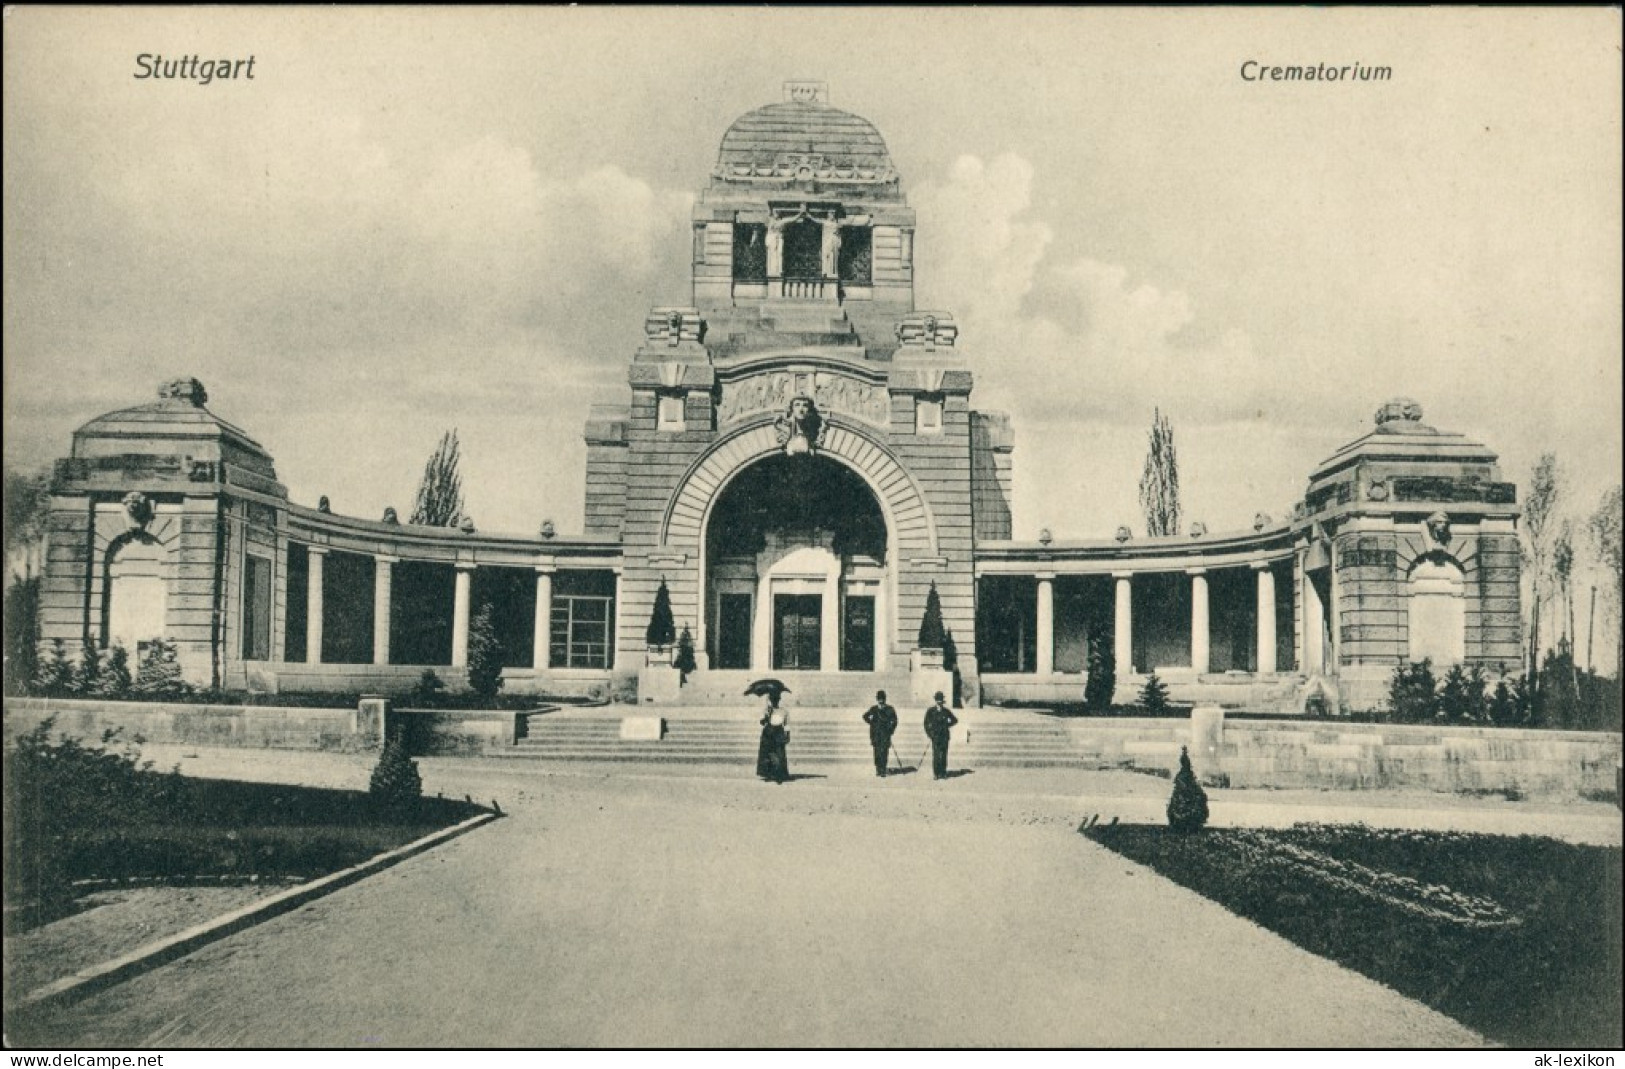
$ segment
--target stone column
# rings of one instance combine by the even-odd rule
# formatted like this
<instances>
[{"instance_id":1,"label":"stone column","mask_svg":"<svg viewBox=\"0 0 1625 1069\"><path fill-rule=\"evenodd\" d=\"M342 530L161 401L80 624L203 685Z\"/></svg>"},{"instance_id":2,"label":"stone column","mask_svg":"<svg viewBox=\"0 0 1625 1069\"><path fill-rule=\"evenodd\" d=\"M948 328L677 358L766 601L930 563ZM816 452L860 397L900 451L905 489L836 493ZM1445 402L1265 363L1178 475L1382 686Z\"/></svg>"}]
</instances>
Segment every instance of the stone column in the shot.
<instances>
[{"instance_id":1,"label":"stone column","mask_svg":"<svg viewBox=\"0 0 1625 1069\"><path fill-rule=\"evenodd\" d=\"M1193 569L1187 572L1191 578L1191 662L1193 670L1197 675L1208 673L1210 665L1210 629L1208 587L1205 569Z\"/></svg>"},{"instance_id":2,"label":"stone column","mask_svg":"<svg viewBox=\"0 0 1625 1069\"><path fill-rule=\"evenodd\" d=\"M1321 674L1325 671L1324 654L1324 624L1322 603L1309 572L1306 568L1303 572L1301 587L1303 602L1303 640L1302 661L1304 672L1309 675Z\"/></svg>"},{"instance_id":3,"label":"stone column","mask_svg":"<svg viewBox=\"0 0 1625 1069\"><path fill-rule=\"evenodd\" d=\"M1053 575L1043 574L1038 576L1037 586L1036 633L1036 674L1040 677L1052 676L1054 669Z\"/></svg>"},{"instance_id":4,"label":"stone column","mask_svg":"<svg viewBox=\"0 0 1625 1069\"><path fill-rule=\"evenodd\" d=\"M553 568L549 566L536 566L536 603L534 615L533 667L536 672L550 668L550 636Z\"/></svg>"},{"instance_id":5,"label":"stone column","mask_svg":"<svg viewBox=\"0 0 1625 1069\"><path fill-rule=\"evenodd\" d=\"M323 591L324 560L328 551L327 547L309 546L307 550L308 558L306 642L306 663L321 664L322 656L324 604Z\"/></svg>"},{"instance_id":6,"label":"stone column","mask_svg":"<svg viewBox=\"0 0 1625 1069\"><path fill-rule=\"evenodd\" d=\"M622 566L618 565L614 568L615 582L613 599L613 615L611 635L617 637L608 644L609 667L614 668L617 657L618 638L621 628L624 601L623 596L624 576ZM633 671L638 667L634 664L627 667Z\"/></svg>"},{"instance_id":7,"label":"stone column","mask_svg":"<svg viewBox=\"0 0 1625 1069\"><path fill-rule=\"evenodd\" d=\"M474 565L460 562L456 565L452 641L452 668L467 668L470 614L471 582Z\"/></svg>"},{"instance_id":8,"label":"stone column","mask_svg":"<svg viewBox=\"0 0 1625 1069\"><path fill-rule=\"evenodd\" d=\"M1256 623L1257 629L1257 674L1272 674L1276 672L1277 628L1275 610L1275 589L1273 571L1268 562L1254 566L1257 577Z\"/></svg>"},{"instance_id":9,"label":"stone column","mask_svg":"<svg viewBox=\"0 0 1625 1069\"><path fill-rule=\"evenodd\" d=\"M826 576L822 592L821 611L822 622L820 632L821 645L820 654L820 670L824 672L835 672L839 670L841 619L840 576L839 558L835 558L835 563Z\"/></svg>"},{"instance_id":10,"label":"stone column","mask_svg":"<svg viewBox=\"0 0 1625 1069\"><path fill-rule=\"evenodd\" d=\"M373 660L374 665L388 665L390 660L391 613L392 593L392 565L398 558L386 555L376 555L375 561Z\"/></svg>"},{"instance_id":11,"label":"stone column","mask_svg":"<svg viewBox=\"0 0 1625 1069\"><path fill-rule=\"evenodd\" d=\"M1115 609L1114 652L1117 675L1119 679L1133 671L1132 622L1132 573L1114 573L1115 583Z\"/></svg>"},{"instance_id":12,"label":"stone column","mask_svg":"<svg viewBox=\"0 0 1625 1069\"><path fill-rule=\"evenodd\" d=\"M888 671L891 642L888 631L889 623L888 603L890 582L883 578L875 592L874 620L875 636L875 645L874 662L876 671Z\"/></svg>"}]
</instances>

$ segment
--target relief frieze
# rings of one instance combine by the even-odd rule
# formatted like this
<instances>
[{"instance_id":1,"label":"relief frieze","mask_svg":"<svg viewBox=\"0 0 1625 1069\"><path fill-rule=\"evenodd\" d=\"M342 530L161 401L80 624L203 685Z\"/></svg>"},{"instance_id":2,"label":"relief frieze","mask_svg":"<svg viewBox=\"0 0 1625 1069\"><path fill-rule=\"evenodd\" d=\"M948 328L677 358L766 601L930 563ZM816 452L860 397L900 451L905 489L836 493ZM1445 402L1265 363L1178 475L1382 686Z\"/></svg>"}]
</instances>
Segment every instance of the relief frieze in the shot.
<instances>
[{"instance_id":1,"label":"relief frieze","mask_svg":"<svg viewBox=\"0 0 1625 1069\"><path fill-rule=\"evenodd\" d=\"M812 397L820 413L847 416L884 429L890 422L890 402L888 390L884 385L872 385L850 376L826 371L784 370L756 375L724 385L718 411L718 424L728 424L762 413L782 414L797 395Z\"/></svg>"}]
</instances>

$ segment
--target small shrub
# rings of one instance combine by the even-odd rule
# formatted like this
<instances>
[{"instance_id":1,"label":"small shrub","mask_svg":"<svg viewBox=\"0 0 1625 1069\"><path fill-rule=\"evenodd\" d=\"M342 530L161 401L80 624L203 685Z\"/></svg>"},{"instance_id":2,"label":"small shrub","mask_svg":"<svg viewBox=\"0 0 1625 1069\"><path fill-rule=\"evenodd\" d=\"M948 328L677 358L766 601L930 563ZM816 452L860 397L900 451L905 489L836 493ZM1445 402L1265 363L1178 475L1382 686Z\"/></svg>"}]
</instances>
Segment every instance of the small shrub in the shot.
<instances>
[{"instance_id":1,"label":"small shrub","mask_svg":"<svg viewBox=\"0 0 1625 1069\"><path fill-rule=\"evenodd\" d=\"M100 651L92 642L84 642L81 648L81 654L73 673L69 691L76 696L91 696L98 692L102 668Z\"/></svg>"},{"instance_id":2,"label":"small shrub","mask_svg":"<svg viewBox=\"0 0 1625 1069\"><path fill-rule=\"evenodd\" d=\"M53 697L65 696L71 692L74 675L74 664L67 654L65 643L60 639L53 639L47 654L40 659L31 688L33 692L42 696Z\"/></svg>"},{"instance_id":3,"label":"small shrub","mask_svg":"<svg viewBox=\"0 0 1625 1069\"><path fill-rule=\"evenodd\" d=\"M408 756L404 739L398 734L388 740L372 773L368 792L375 801L392 808L403 808L415 804L422 796L422 782L417 763Z\"/></svg>"},{"instance_id":4,"label":"small shrub","mask_svg":"<svg viewBox=\"0 0 1625 1069\"><path fill-rule=\"evenodd\" d=\"M1452 666L1445 675L1438 697L1437 714L1439 718L1451 723L1459 723L1473 718L1468 690L1468 678L1461 666L1457 664Z\"/></svg>"},{"instance_id":5,"label":"small shrub","mask_svg":"<svg viewBox=\"0 0 1625 1069\"><path fill-rule=\"evenodd\" d=\"M1438 715L1439 705L1436 680L1433 674L1431 660L1425 660L1397 666L1390 681L1390 704L1394 719L1403 722L1430 721Z\"/></svg>"},{"instance_id":6,"label":"small shrub","mask_svg":"<svg viewBox=\"0 0 1625 1069\"><path fill-rule=\"evenodd\" d=\"M1489 720L1498 725L1510 725L1517 722L1518 710L1512 689L1505 679L1498 682L1488 705Z\"/></svg>"},{"instance_id":7,"label":"small shrub","mask_svg":"<svg viewBox=\"0 0 1625 1069\"><path fill-rule=\"evenodd\" d=\"M468 676L470 688L476 696L486 701L492 701L502 686L501 671L501 651L494 624L490 605L484 605L479 609L470 625L468 647Z\"/></svg>"},{"instance_id":8,"label":"small shrub","mask_svg":"<svg viewBox=\"0 0 1625 1069\"><path fill-rule=\"evenodd\" d=\"M411 699L415 704L424 705L432 705L436 703L443 697L446 687L444 683L432 669L425 668L411 693Z\"/></svg>"},{"instance_id":9,"label":"small shrub","mask_svg":"<svg viewBox=\"0 0 1625 1069\"><path fill-rule=\"evenodd\" d=\"M97 696L116 699L128 697L132 689L133 679L130 667L128 650L121 644L115 644L108 651L106 660L102 667L97 679L95 692Z\"/></svg>"},{"instance_id":10,"label":"small shrub","mask_svg":"<svg viewBox=\"0 0 1625 1069\"><path fill-rule=\"evenodd\" d=\"M1115 687L1115 651L1104 636L1092 635L1089 642L1088 671L1084 694L1084 703L1087 711L1096 714L1103 714L1109 711Z\"/></svg>"},{"instance_id":11,"label":"small shrub","mask_svg":"<svg viewBox=\"0 0 1625 1069\"><path fill-rule=\"evenodd\" d=\"M160 637L142 644L136 677L131 688L136 695L156 698L179 697L189 695L193 688L184 680L178 658L178 653L174 643Z\"/></svg>"},{"instance_id":12,"label":"small shrub","mask_svg":"<svg viewBox=\"0 0 1625 1069\"><path fill-rule=\"evenodd\" d=\"M1167 712L1169 705L1169 693L1167 685L1153 671L1148 677L1140 694L1139 703L1150 715L1161 715Z\"/></svg>"},{"instance_id":13,"label":"small shrub","mask_svg":"<svg viewBox=\"0 0 1625 1069\"><path fill-rule=\"evenodd\" d=\"M695 654L693 638L689 628L685 624L678 639L677 653L672 665L679 670L685 678L697 669L697 662Z\"/></svg>"},{"instance_id":14,"label":"small shrub","mask_svg":"<svg viewBox=\"0 0 1625 1069\"><path fill-rule=\"evenodd\" d=\"M1190 832L1199 830L1204 827L1209 817L1208 800L1205 792L1197 780L1191 765L1187 748L1182 746L1179 771L1174 778L1172 792L1167 808L1169 827L1178 832Z\"/></svg>"}]
</instances>

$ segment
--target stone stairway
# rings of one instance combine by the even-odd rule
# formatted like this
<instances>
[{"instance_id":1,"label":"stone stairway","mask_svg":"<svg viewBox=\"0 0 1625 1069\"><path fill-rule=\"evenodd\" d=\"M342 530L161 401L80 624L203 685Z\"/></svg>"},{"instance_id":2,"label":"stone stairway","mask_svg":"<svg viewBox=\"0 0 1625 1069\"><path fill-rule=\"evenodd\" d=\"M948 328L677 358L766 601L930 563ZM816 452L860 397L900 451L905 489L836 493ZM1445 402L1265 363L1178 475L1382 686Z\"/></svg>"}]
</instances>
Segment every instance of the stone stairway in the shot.
<instances>
[{"instance_id":1,"label":"stone stairway","mask_svg":"<svg viewBox=\"0 0 1625 1069\"><path fill-rule=\"evenodd\" d=\"M686 707L722 707L737 706L748 712L758 711L764 700L744 696L744 690L750 683L765 676L778 679L790 689L782 701L787 709L813 707L850 709L855 718L872 704L876 691L886 691L893 706L903 708L910 704L910 676L907 669L882 672L826 672L713 669L691 673L679 693L679 705ZM654 707L646 707L652 713L659 711Z\"/></svg>"},{"instance_id":2,"label":"stone stairway","mask_svg":"<svg viewBox=\"0 0 1625 1069\"><path fill-rule=\"evenodd\" d=\"M621 740L619 714L531 716L526 737L500 756L537 760L754 765L760 729L750 716L734 716L730 711L667 717L665 736L659 740ZM1043 767L1099 768L1100 762L1081 753L1061 724L1041 718L1018 722L1004 721L976 724L974 710L963 717L969 736L951 748L950 767L1026 768ZM789 756L792 768L799 764L868 766L872 761L867 729L856 712L848 719L823 719L791 713ZM908 713L893 739L897 757L905 767L919 767L928 743L914 714Z\"/></svg>"}]
</instances>

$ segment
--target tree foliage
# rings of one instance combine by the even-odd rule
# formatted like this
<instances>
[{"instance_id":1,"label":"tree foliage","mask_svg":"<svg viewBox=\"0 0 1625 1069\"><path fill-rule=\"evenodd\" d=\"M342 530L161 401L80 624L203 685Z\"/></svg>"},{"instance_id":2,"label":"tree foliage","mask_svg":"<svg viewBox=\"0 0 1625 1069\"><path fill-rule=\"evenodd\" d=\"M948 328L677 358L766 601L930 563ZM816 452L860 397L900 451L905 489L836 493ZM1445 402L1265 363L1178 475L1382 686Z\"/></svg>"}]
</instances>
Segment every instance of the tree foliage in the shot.
<instances>
[{"instance_id":1,"label":"tree foliage","mask_svg":"<svg viewBox=\"0 0 1625 1069\"><path fill-rule=\"evenodd\" d=\"M1115 669L1115 652L1111 640L1105 635L1092 633L1089 638L1087 673L1084 695L1085 708L1091 713L1102 714L1110 710L1116 682Z\"/></svg>"},{"instance_id":2,"label":"tree foliage","mask_svg":"<svg viewBox=\"0 0 1625 1069\"><path fill-rule=\"evenodd\" d=\"M4 546L9 576L25 579L32 578L43 564L42 554L47 526L51 476L46 472L20 472L8 469L4 472L3 511Z\"/></svg>"},{"instance_id":3,"label":"tree foliage","mask_svg":"<svg viewBox=\"0 0 1625 1069\"><path fill-rule=\"evenodd\" d=\"M1169 709L1169 689L1156 673L1152 672L1146 680L1139 697L1139 703L1145 711L1153 715L1161 715Z\"/></svg>"},{"instance_id":4,"label":"tree foliage","mask_svg":"<svg viewBox=\"0 0 1625 1069\"><path fill-rule=\"evenodd\" d=\"M411 524L429 526L456 527L463 520L464 500L459 469L460 449L457 431L454 429L445 433L436 449L426 463L417 493Z\"/></svg>"},{"instance_id":5,"label":"tree foliage","mask_svg":"<svg viewBox=\"0 0 1625 1069\"><path fill-rule=\"evenodd\" d=\"M656 593L649 623L646 629L646 646L651 649L668 649L676 640L676 631L669 590L663 577Z\"/></svg>"},{"instance_id":6,"label":"tree foliage","mask_svg":"<svg viewBox=\"0 0 1625 1069\"><path fill-rule=\"evenodd\" d=\"M682 630L678 640L677 652L672 665L679 670L685 678L697 669L697 663L692 635L689 628L685 625Z\"/></svg>"},{"instance_id":7,"label":"tree foliage","mask_svg":"<svg viewBox=\"0 0 1625 1069\"><path fill-rule=\"evenodd\" d=\"M375 800L389 807L405 807L416 803L422 796L421 774L415 761L408 755L403 737L397 734L388 740L372 773L369 784L369 794Z\"/></svg>"},{"instance_id":8,"label":"tree foliage","mask_svg":"<svg viewBox=\"0 0 1625 1069\"><path fill-rule=\"evenodd\" d=\"M1531 675L1536 671L1541 643L1541 623L1544 582L1550 563L1553 540L1556 534L1555 519L1561 496L1562 478L1556 455L1546 452L1540 458L1533 472L1525 498L1522 525L1524 538L1523 557L1530 576L1531 588L1528 666Z\"/></svg>"},{"instance_id":9,"label":"tree foliage","mask_svg":"<svg viewBox=\"0 0 1625 1069\"><path fill-rule=\"evenodd\" d=\"M1208 801L1205 792L1196 779L1186 748L1182 746L1179 770L1174 779L1172 792L1167 808L1167 815L1170 828L1180 832L1193 832L1204 828L1209 816Z\"/></svg>"},{"instance_id":10,"label":"tree foliage","mask_svg":"<svg viewBox=\"0 0 1625 1069\"><path fill-rule=\"evenodd\" d=\"M480 606L470 623L467 656L467 664L469 685L474 694L486 701L494 699L502 686L501 669L501 652L490 604Z\"/></svg>"},{"instance_id":11,"label":"tree foliage","mask_svg":"<svg viewBox=\"0 0 1625 1069\"><path fill-rule=\"evenodd\" d=\"M1617 637L1625 644L1625 627L1622 627L1622 598L1625 594L1625 571L1622 567L1621 539L1622 525L1625 521L1625 508L1622 504L1621 486L1616 485L1604 493L1597 509L1587 521L1591 544L1600 564L1612 582L1604 598L1605 606L1614 619Z\"/></svg>"},{"instance_id":12,"label":"tree foliage","mask_svg":"<svg viewBox=\"0 0 1625 1069\"><path fill-rule=\"evenodd\" d=\"M1177 455L1171 422L1156 408L1149 436L1149 445L1140 487L1140 501L1145 518L1147 534L1151 536L1165 536L1179 533L1181 515Z\"/></svg>"},{"instance_id":13,"label":"tree foliage","mask_svg":"<svg viewBox=\"0 0 1625 1069\"><path fill-rule=\"evenodd\" d=\"M939 595L933 580L930 586L922 619L917 635L917 647L921 649L941 649L945 646L946 633L942 613Z\"/></svg>"}]
</instances>

